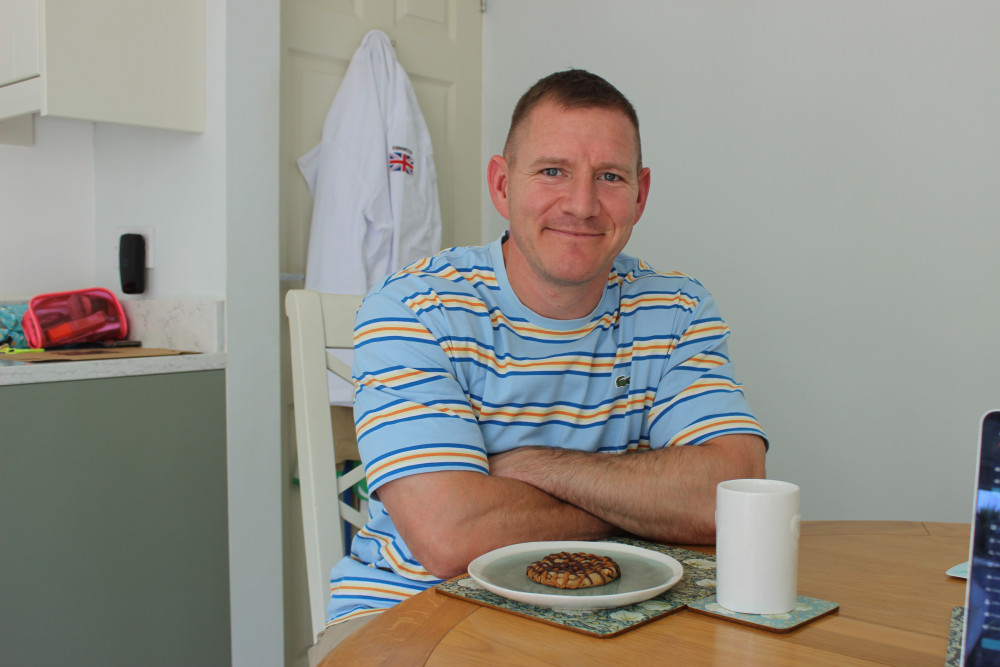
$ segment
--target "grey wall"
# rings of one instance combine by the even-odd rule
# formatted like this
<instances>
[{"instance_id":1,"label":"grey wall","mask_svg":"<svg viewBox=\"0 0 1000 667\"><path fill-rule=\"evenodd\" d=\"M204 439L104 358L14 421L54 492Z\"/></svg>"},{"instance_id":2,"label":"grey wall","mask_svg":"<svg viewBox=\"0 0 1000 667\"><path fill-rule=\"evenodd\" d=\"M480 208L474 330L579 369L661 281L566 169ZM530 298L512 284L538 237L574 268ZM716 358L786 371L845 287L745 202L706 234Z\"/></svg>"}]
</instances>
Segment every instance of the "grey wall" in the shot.
<instances>
[{"instance_id":1,"label":"grey wall","mask_svg":"<svg viewBox=\"0 0 1000 667\"><path fill-rule=\"evenodd\" d=\"M800 483L806 519L970 520L978 417L1000 403L995 376L1000 370L1000 272L996 271L1000 235L1000 56L1000 3L926 0L719 2L633 0L610 3L588 0L506 0L489 4L484 23L484 156L500 151L513 104L524 89L542 75L573 65L605 75L634 101L641 119L645 162L652 170L651 201L627 251L661 268L687 271L713 291L733 331L731 350L752 402L772 441L768 476ZM484 195L484 239L494 238L505 226Z\"/></svg>"}]
</instances>

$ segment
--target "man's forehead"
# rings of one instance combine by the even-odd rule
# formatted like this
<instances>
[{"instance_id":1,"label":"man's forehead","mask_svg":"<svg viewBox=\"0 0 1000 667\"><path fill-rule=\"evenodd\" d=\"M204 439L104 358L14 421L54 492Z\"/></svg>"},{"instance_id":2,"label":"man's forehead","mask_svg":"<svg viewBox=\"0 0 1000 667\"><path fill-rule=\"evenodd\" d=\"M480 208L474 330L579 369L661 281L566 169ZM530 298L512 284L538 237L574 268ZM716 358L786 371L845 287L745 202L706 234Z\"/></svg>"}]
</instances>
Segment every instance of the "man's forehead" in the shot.
<instances>
[{"instance_id":1,"label":"man's forehead","mask_svg":"<svg viewBox=\"0 0 1000 667\"><path fill-rule=\"evenodd\" d=\"M557 123L564 117L579 115L589 115L594 117L595 121L600 117L605 122L613 118L616 122L620 122L634 129L631 121L624 111L613 107L594 105L567 106L556 100L547 99L541 101L529 111L522 121L523 127L527 128L536 123L550 121Z\"/></svg>"},{"instance_id":2,"label":"man's forehead","mask_svg":"<svg viewBox=\"0 0 1000 667\"><path fill-rule=\"evenodd\" d=\"M515 151L524 151L523 159L533 162L545 159L552 161L566 160L568 156L559 154L555 149L566 139L570 137L561 133L559 129L567 127L570 122L568 116L587 117L587 131L579 145L597 145L598 141L590 142L586 139L595 139L603 133L611 134L622 129L630 140L627 150L631 155L625 156L604 155L603 159L613 163L621 161L632 163L637 162L638 152L638 135L636 129L627 115L619 109L598 106L576 107L567 107L552 101L543 101L528 113L515 136ZM629 163L629 168L636 166Z\"/></svg>"}]
</instances>

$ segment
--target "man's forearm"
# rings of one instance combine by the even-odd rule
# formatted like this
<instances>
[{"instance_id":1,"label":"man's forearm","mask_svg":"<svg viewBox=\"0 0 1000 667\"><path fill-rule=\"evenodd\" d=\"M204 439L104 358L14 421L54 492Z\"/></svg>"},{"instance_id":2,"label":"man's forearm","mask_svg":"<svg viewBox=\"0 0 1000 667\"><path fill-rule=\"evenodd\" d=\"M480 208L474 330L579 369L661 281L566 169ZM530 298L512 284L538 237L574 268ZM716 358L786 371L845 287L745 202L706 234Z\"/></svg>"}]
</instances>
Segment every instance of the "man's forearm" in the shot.
<instances>
[{"instance_id":1,"label":"man's forearm","mask_svg":"<svg viewBox=\"0 0 1000 667\"><path fill-rule=\"evenodd\" d=\"M519 480L465 472L436 472L402 478L389 483L379 489L379 496L414 556L434 576L444 578L463 573L472 559L495 548L528 541L580 539L584 540L598 539L619 532L616 527L580 508Z\"/></svg>"},{"instance_id":2,"label":"man's forearm","mask_svg":"<svg viewBox=\"0 0 1000 667\"><path fill-rule=\"evenodd\" d=\"M714 517L716 484L727 479L764 476L764 445L760 437L749 435L723 436L701 446L683 446L622 455L588 453L545 447L522 448L493 457L491 463L491 474L526 482L566 502L577 506L628 532L655 540L685 543L714 543Z\"/></svg>"}]
</instances>

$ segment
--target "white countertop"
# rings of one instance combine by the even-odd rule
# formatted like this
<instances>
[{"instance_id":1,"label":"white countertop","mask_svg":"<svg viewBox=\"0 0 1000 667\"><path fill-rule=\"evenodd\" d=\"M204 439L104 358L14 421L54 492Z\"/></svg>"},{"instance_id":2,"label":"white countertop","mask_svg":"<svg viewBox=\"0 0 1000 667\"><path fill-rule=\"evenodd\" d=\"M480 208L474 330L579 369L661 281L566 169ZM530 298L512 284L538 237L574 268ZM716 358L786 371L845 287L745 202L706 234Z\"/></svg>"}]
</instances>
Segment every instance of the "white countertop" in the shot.
<instances>
[{"instance_id":1,"label":"white countertop","mask_svg":"<svg viewBox=\"0 0 1000 667\"><path fill-rule=\"evenodd\" d=\"M129 326L129 338L142 341L143 347L191 351L198 353L166 356L86 361L67 361L28 363L17 361L17 355L0 355L0 386L133 376L221 369L226 367L224 324L224 301L208 299L140 299L122 300Z\"/></svg>"},{"instance_id":2,"label":"white countertop","mask_svg":"<svg viewBox=\"0 0 1000 667\"><path fill-rule=\"evenodd\" d=\"M188 354L167 356L87 361L61 361L30 364L9 359L0 359L0 386L105 378L223 369L226 364L226 355L222 353Z\"/></svg>"}]
</instances>

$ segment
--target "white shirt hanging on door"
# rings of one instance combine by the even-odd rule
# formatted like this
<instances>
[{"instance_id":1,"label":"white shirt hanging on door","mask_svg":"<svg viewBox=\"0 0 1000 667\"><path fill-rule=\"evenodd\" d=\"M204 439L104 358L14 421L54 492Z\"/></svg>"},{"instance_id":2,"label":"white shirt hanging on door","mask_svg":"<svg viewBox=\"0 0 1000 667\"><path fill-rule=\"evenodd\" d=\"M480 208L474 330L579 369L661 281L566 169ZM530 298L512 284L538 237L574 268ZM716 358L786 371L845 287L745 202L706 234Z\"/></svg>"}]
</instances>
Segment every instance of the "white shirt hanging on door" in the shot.
<instances>
[{"instance_id":1,"label":"white shirt hanging on door","mask_svg":"<svg viewBox=\"0 0 1000 667\"><path fill-rule=\"evenodd\" d=\"M321 292L364 295L385 276L421 258L436 254L440 249L441 224L436 175L429 133L409 78L397 59L388 36L379 31L368 32L352 59L324 123L321 142L297 162L315 198L307 259L305 288ZM330 373L330 397L333 404L351 405L354 388ZM341 358L350 363L353 357L349 352Z\"/></svg>"}]
</instances>

